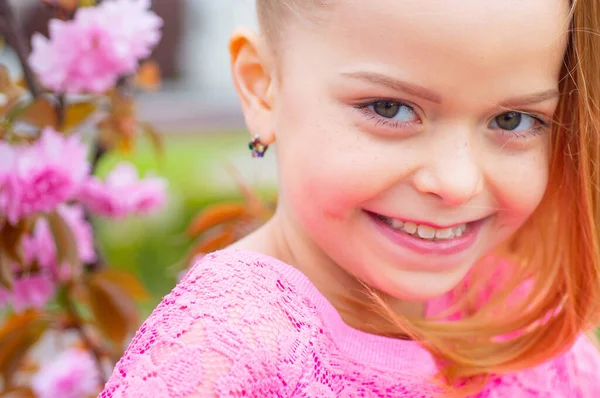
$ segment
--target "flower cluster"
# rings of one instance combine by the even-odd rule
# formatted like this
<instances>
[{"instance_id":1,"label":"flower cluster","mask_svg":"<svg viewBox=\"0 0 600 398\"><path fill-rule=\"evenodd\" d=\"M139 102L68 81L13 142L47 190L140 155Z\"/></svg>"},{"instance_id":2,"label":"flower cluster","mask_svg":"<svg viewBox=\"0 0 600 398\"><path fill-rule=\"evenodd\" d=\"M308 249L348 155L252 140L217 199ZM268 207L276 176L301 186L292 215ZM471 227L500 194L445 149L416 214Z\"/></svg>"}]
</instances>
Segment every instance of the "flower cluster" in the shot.
<instances>
[{"instance_id":1,"label":"flower cluster","mask_svg":"<svg viewBox=\"0 0 600 398\"><path fill-rule=\"evenodd\" d=\"M126 143L131 146L138 130L148 133L156 146L160 148L160 137L150 124L137 120L132 88L148 89L158 84L158 65L147 61L161 37L162 19L151 10L151 0L40 0L54 16L49 25L49 35L33 34L30 57L19 56L25 87L12 80L7 67L0 64L0 80L4 99L0 114L0 312L3 316L0 325L1 346L12 347L12 354L2 359L7 372L1 372L0 395L76 398L96 395L104 382L112 348L123 346L127 337L139 326L135 306L145 291L140 280L126 271L109 268L96 248L92 218L97 217L120 219L133 215L144 215L160 209L167 200L167 183L162 177L139 176L135 166L126 162L118 163L103 179L98 176L96 167L106 154ZM14 14L9 1L2 1L0 36L18 38L12 42L18 54L27 54L26 39L10 20ZM75 344L39 343L47 337L75 338ZM78 132L84 128L90 132L85 143Z\"/></svg>"},{"instance_id":2,"label":"flower cluster","mask_svg":"<svg viewBox=\"0 0 600 398\"><path fill-rule=\"evenodd\" d=\"M9 222L16 224L18 220L39 212L50 212L59 204L73 199L89 173L90 167L87 157L87 149L76 136L66 137L60 135L50 128L46 128L42 133L40 138L32 145L12 146L0 141L0 199L0 213L5 215Z\"/></svg>"},{"instance_id":3,"label":"flower cluster","mask_svg":"<svg viewBox=\"0 0 600 398\"><path fill-rule=\"evenodd\" d=\"M79 259L85 263L93 262L95 258L92 229L84 214L85 209L96 215L119 218L134 214L146 214L159 208L166 202L166 181L155 176L139 179L135 168L127 163L118 164L104 182L91 175L86 147L76 135L66 137L47 127L42 133L40 139L28 145L11 146L0 141L0 214L6 217L5 222L15 225L27 217L55 212L65 221L75 238ZM56 283L68 279L73 271L69 265L59 263L54 239L48 220L42 217L36 219L33 230L21 240L24 261L28 267L35 263L36 272L32 274L21 266L14 264L15 280L11 291L0 287L0 304L10 302L17 311L30 307L42 308L53 295Z\"/></svg>"},{"instance_id":4,"label":"flower cluster","mask_svg":"<svg viewBox=\"0 0 600 398\"><path fill-rule=\"evenodd\" d=\"M163 22L157 15L150 10L150 0L115 0L103 2L95 7L85 7L77 11L74 18L68 21L52 20L49 25L49 39L38 33L32 39L32 53L29 59L29 63L45 87L56 92L69 93L103 93L115 85L119 77L133 73L136 69L140 61L148 57L160 38L160 29Z\"/></svg>"},{"instance_id":5,"label":"flower cluster","mask_svg":"<svg viewBox=\"0 0 600 398\"><path fill-rule=\"evenodd\" d=\"M32 387L39 398L78 398L95 395L100 382L99 371L95 366L93 357L87 352L76 348L70 348L51 361L43 365L40 370L34 377L32 381Z\"/></svg>"}]
</instances>

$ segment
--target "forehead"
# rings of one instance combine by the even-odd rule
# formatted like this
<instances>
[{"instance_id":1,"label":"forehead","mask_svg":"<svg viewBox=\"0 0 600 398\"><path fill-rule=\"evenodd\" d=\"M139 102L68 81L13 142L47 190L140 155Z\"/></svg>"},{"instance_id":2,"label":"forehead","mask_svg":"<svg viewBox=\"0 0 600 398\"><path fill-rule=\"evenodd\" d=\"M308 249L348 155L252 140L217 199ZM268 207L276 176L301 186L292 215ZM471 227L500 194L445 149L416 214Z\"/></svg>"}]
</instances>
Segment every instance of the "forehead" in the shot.
<instances>
[{"instance_id":1,"label":"forehead","mask_svg":"<svg viewBox=\"0 0 600 398\"><path fill-rule=\"evenodd\" d=\"M561 68L567 41L569 4L567 0L334 0L326 23L303 28L300 37L311 42L317 54L303 54L317 63L329 63L339 68L366 66L385 70L438 90L453 92L468 85L471 92L484 82L487 86L492 79L505 91L526 84L547 90L549 84L556 84Z\"/></svg>"}]
</instances>

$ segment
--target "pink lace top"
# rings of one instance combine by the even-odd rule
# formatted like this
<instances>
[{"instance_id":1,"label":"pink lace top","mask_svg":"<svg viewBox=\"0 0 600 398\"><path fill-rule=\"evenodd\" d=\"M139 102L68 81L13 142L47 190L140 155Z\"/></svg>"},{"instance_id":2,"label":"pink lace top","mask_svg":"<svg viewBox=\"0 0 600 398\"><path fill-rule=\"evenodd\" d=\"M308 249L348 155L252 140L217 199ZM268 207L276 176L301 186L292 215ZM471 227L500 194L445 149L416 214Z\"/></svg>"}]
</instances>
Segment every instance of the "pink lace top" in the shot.
<instances>
[{"instance_id":1,"label":"pink lace top","mask_svg":"<svg viewBox=\"0 0 600 398\"><path fill-rule=\"evenodd\" d=\"M416 342L393 339L364 333L347 326L332 306L306 277L296 269L273 258L250 252L230 249L208 255L189 271L187 275L161 303L140 329L117 366L100 397L253 397L257 398L278 397L397 397L428 398L436 393L430 379L437 371L433 358ZM528 371L507 375L492 381L478 397L499 398L545 397L600 398L600 355L588 340L582 337L567 354Z\"/></svg>"}]
</instances>

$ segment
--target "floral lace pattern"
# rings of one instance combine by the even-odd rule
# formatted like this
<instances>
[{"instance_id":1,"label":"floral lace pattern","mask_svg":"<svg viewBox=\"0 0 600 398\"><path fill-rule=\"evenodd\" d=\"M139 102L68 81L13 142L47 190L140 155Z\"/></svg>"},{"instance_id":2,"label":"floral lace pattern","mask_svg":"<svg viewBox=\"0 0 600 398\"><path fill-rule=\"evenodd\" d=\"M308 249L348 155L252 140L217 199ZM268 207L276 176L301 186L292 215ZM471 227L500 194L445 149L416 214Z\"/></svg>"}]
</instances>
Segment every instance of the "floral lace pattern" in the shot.
<instances>
[{"instance_id":1,"label":"floral lace pattern","mask_svg":"<svg viewBox=\"0 0 600 398\"><path fill-rule=\"evenodd\" d=\"M396 340L362 333L343 324L335 310L307 279L295 269L270 257L239 250L225 250L207 256L195 266L155 310L142 326L117 365L100 398L168 397L319 397L428 398L435 394L436 388L429 380L436 370L433 358L415 342ZM600 398L600 356L590 342L582 337L567 354L537 368L491 381L478 398L566 397L571 398Z\"/></svg>"}]
</instances>

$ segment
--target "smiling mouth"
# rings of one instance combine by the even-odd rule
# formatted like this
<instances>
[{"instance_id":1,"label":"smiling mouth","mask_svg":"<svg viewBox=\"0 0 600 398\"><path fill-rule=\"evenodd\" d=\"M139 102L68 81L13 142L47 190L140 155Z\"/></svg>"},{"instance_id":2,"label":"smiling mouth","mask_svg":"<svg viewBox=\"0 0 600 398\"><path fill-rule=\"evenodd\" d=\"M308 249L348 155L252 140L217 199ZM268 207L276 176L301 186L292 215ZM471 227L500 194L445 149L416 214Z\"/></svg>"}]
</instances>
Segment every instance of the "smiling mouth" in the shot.
<instances>
[{"instance_id":1,"label":"smiling mouth","mask_svg":"<svg viewBox=\"0 0 600 398\"><path fill-rule=\"evenodd\" d=\"M458 238L468 233L471 228L477 223L480 223L483 219L471 222L461 224L445 228L435 228L428 225L421 225L411 222L405 222L401 220L384 216L373 212L372 215L390 227L395 230L420 239L428 241L446 241Z\"/></svg>"}]
</instances>

